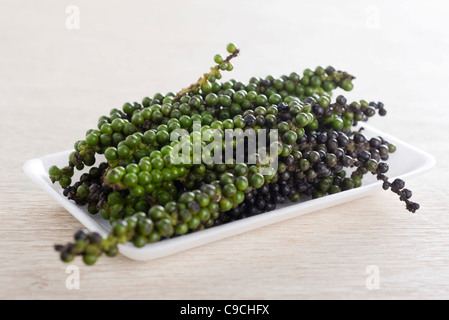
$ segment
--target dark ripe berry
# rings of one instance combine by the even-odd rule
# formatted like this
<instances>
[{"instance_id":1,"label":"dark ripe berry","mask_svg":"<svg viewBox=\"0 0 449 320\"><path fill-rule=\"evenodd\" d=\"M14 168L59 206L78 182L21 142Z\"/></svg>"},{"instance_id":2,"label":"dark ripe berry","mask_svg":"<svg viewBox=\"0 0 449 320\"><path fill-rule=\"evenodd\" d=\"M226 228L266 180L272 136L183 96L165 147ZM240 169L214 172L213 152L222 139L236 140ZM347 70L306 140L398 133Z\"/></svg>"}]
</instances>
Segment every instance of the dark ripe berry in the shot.
<instances>
[{"instance_id":1,"label":"dark ripe berry","mask_svg":"<svg viewBox=\"0 0 449 320\"><path fill-rule=\"evenodd\" d=\"M315 104L314 106L313 104L312 111L317 117L321 117L324 113L325 112L325 108L318 104Z\"/></svg>"},{"instance_id":2,"label":"dark ripe berry","mask_svg":"<svg viewBox=\"0 0 449 320\"><path fill-rule=\"evenodd\" d=\"M305 193L307 191L308 187L308 185L302 182L300 182L296 184L295 189L300 193Z\"/></svg>"},{"instance_id":3,"label":"dark ripe berry","mask_svg":"<svg viewBox=\"0 0 449 320\"><path fill-rule=\"evenodd\" d=\"M293 177L295 181L303 180L305 176L303 171L297 171L294 175Z\"/></svg>"},{"instance_id":4,"label":"dark ripe berry","mask_svg":"<svg viewBox=\"0 0 449 320\"><path fill-rule=\"evenodd\" d=\"M267 79L265 79L261 81L260 84L261 86L265 87L269 87L271 85L271 81Z\"/></svg>"},{"instance_id":5,"label":"dark ripe berry","mask_svg":"<svg viewBox=\"0 0 449 320\"><path fill-rule=\"evenodd\" d=\"M283 185L280 189L280 191L281 195L285 196L289 195L289 194L291 190L289 186L287 185Z\"/></svg>"},{"instance_id":6,"label":"dark ripe berry","mask_svg":"<svg viewBox=\"0 0 449 320\"><path fill-rule=\"evenodd\" d=\"M77 188L83 184L79 181L77 182L73 185L73 189L79 189Z\"/></svg>"},{"instance_id":7,"label":"dark ripe berry","mask_svg":"<svg viewBox=\"0 0 449 320\"><path fill-rule=\"evenodd\" d=\"M89 182L92 178L90 174L86 173L85 173L81 175L80 178L80 182Z\"/></svg>"},{"instance_id":8,"label":"dark ripe berry","mask_svg":"<svg viewBox=\"0 0 449 320\"><path fill-rule=\"evenodd\" d=\"M262 194L269 194L270 190L268 184L267 186L266 184L262 186L258 191Z\"/></svg>"},{"instance_id":9,"label":"dark ripe berry","mask_svg":"<svg viewBox=\"0 0 449 320\"><path fill-rule=\"evenodd\" d=\"M286 181L290 179L290 173L287 171L283 172L280 176L281 180Z\"/></svg>"},{"instance_id":10,"label":"dark ripe berry","mask_svg":"<svg viewBox=\"0 0 449 320\"><path fill-rule=\"evenodd\" d=\"M187 206L189 210L195 213L197 213L201 210L201 206L197 203L199 202L194 201L192 202L190 202Z\"/></svg>"},{"instance_id":11,"label":"dark ripe berry","mask_svg":"<svg viewBox=\"0 0 449 320\"><path fill-rule=\"evenodd\" d=\"M349 167L353 165L353 159L349 156L344 156L342 159L342 165L345 167Z\"/></svg>"},{"instance_id":12,"label":"dark ripe berry","mask_svg":"<svg viewBox=\"0 0 449 320\"><path fill-rule=\"evenodd\" d=\"M284 112L288 110L289 108L288 104L284 102L282 102L278 104L277 108L279 112Z\"/></svg>"},{"instance_id":13,"label":"dark ripe berry","mask_svg":"<svg viewBox=\"0 0 449 320\"><path fill-rule=\"evenodd\" d=\"M367 141L366 137L362 134L360 133L356 133L353 138L353 141L357 144L361 143L365 143Z\"/></svg>"},{"instance_id":14,"label":"dark ripe berry","mask_svg":"<svg viewBox=\"0 0 449 320\"><path fill-rule=\"evenodd\" d=\"M318 163L316 167L316 171L318 175L322 177L327 176L329 176L331 172L324 163Z\"/></svg>"},{"instance_id":15,"label":"dark ripe berry","mask_svg":"<svg viewBox=\"0 0 449 320\"><path fill-rule=\"evenodd\" d=\"M377 172L381 174L383 174L387 172L388 172L389 168L389 165L386 163L384 162L382 162L378 164Z\"/></svg>"},{"instance_id":16,"label":"dark ripe berry","mask_svg":"<svg viewBox=\"0 0 449 320\"><path fill-rule=\"evenodd\" d=\"M360 161L364 162L368 161L371 157L371 156L370 152L366 150L363 150L357 155L357 159Z\"/></svg>"},{"instance_id":17,"label":"dark ripe berry","mask_svg":"<svg viewBox=\"0 0 449 320\"><path fill-rule=\"evenodd\" d=\"M287 121L291 121L293 119L293 115L291 113L287 112L288 113L281 113L280 115L282 119L282 120Z\"/></svg>"},{"instance_id":18,"label":"dark ripe berry","mask_svg":"<svg viewBox=\"0 0 449 320\"><path fill-rule=\"evenodd\" d=\"M283 195L277 194L274 198L274 202L277 204L281 204L281 203L285 202L285 197L281 196Z\"/></svg>"},{"instance_id":19,"label":"dark ripe berry","mask_svg":"<svg viewBox=\"0 0 449 320\"><path fill-rule=\"evenodd\" d=\"M354 151L349 151L348 150L347 155L353 158L357 158L357 153Z\"/></svg>"},{"instance_id":20,"label":"dark ripe berry","mask_svg":"<svg viewBox=\"0 0 449 320\"><path fill-rule=\"evenodd\" d=\"M378 148L379 153L381 157L385 157L388 156L389 152L389 149L387 145L383 144Z\"/></svg>"},{"instance_id":21,"label":"dark ripe berry","mask_svg":"<svg viewBox=\"0 0 449 320\"><path fill-rule=\"evenodd\" d=\"M68 253L73 254L76 248L76 244L74 243L69 243L65 246L64 251Z\"/></svg>"},{"instance_id":22,"label":"dark ripe berry","mask_svg":"<svg viewBox=\"0 0 449 320\"><path fill-rule=\"evenodd\" d=\"M334 138L332 138L327 141L326 145L329 151L331 151L331 152L337 149L339 144L337 140Z\"/></svg>"},{"instance_id":23,"label":"dark ripe berry","mask_svg":"<svg viewBox=\"0 0 449 320\"><path fill-rule=\"evenodd\" d=\"M379 108L378 114L381 116L385 116L387 113L387 111L383 108Z\"/></svg>"},{"instance_id":24,"label":"dark ripe berry","mask_svg":"<svg viewBox=\"0 0 449 320\"><path fill-rule=\"evenodd\" d=\"M310 97L307 97L304 101L305 103L310 105L314 103L315 102L314 98Z\"/></svg>"},{"instance_id":25,"label":"dark ripe berry","mask_svg":"<svg viewBox=\"0 0 449 320\"><path fill-rule=\"evenodd\" d=\"M62 245L54 245L54 247L55 251L62 252L64 250L64 246Z\"/></svg>"},{"instance_id":26,"label":"dark ripe berry","mask_svg":"<svg viewBox=\"0 0 449 320\"><path fill-rule=\"evenodd\" d=\"M270 203L266 203L265 210L267 211L271 211L275 209L276 208L276 204L269 202Z\"/></svg>"},{"instance_id":27,"label":"dark ripe berry","mask_svg":"<svg viewBox=\"0 0 449 320\"><path fill-rule=\"evenodd\" d=\"M251 206L248 211L249 215L251 215L251 216L260 214L260 210L256 207L255 206Z\"/></svg>"},{"instance_id":28,"label":"dark ripe berry","mask_svg":"<svg viewBox=\"0 0 449 320\"><path fill-rule=\"evenodd\" d=\"M289 155L289 156L282 159L281 161L288 167L294 164L294 159L293 155Z\"/></svg>"},{"instance_id":29,"label":"dark ripe berry","mask_svg":"<svg viewBox=\"0 0 449 320\"><path fill-rule=\"evenodd\" d=\"M312 143L316 141L316 135L314 134L310 134L309 136L308 134L307 141L308 143Z\"/></svg>"},{"instance_id":30,"label":"dark ripe berry","mask_svg":"<svg viewBox=\"0 0 449 320\"><path fill-rule=\"evenodd\" d=\"M380 159L380 154L378 150L374 149L370 151L371 155L371 158L377 161L381 160Z\"/></svg>"},{"instance_id":31,"label":"dark ripe berry","mask_svg":"<svg viewBox=\"0 0 449 320\"><path fill-rule=\"evenodd\" d=\"M75 233L74 238L76 240L86 240L88 238L89 234L87 230L80 230Z\"/></svg>"},{"instance_id":32,"label":"dark ripe berry","mask_svg":"<svg viewBox=\"0 0 449 320\"><path fill-rule=\"evenodd\" d=\"M335 176L333 180L333 184L338 186L341 185L341 184L343 180L343 178L337 175L338 176Z\"/></svg>"},{"instance_id":33,"label":"dark ripe berry","mask_svg":"<svg viewBox=\"0 0 449 320\"><path fill-rule=\"evenodd\" d=\"M290 198L296 195L297 193L297 191L293 188L291 188L290 193L288 195L289 199Z\"/></svg>"},{"instance_id":34,"label":"dark ripe berry","mask_svg":"<svg viewBox=\"0 0 449 320\"><path fill-rule=\"evenodd\" d=\"M381 144L381 140L378 138L374 137L370 139L369 144L370 142L370 147L377 149Z\"/></svg>"},{"instance_id":35,"label":"dark ripe berry","mask_svg":"<svg viewBox=\"0 0 449 320\"><path fill-rule=\"evenodd\" d=\"M342 132L340 132L338 137L337 140L340 147L345 147L347 146L349 142L349 137L348 139L347 135Z\"/></svg>"},{"instance_id":36,"label":"dark ripe berry","mask_svg":"<svg viewBox=\"0 0 449 320\"><path fill-rule=\"evenodd\" d=\"M338 137L338 132L336 131L330 131L332 132L327 132L328 139L337 139Z\"/></svg>"},{"instance_id":37,"label":"dark ripe berry","mask_svg":"<svg viewBox=\"0 0 449 320\"><path fill-rule=\"evenodd\" d=\"M256 203L256 199L253 197L250 199L246 200L246 203L249 205L254 205Z\"/></svg>"},{"instance_id":38,"label":"dark ripe berry","mask_svg":"<svg viewBox=\"0 0 449 320\"><path fill-rule=\"evenodd\" d=\"M307 142L308 138L307 139L307 135L305 135L303 136L297 140L297 144L301 144Z\"/></svg>"},{"instance_id":39,"label":"dark ripe berry","mask_svg":"<svg viewBox=\"0 0 449 320\"><path fill-rule=\"evenodd\" d=\"M328 68L327 66L325 70L326 74L327 74L331 76L336 72L335 68L331 66L328 66Z\"/></svg>"},{"instance_id":40,"label":"dark ripe berry","mask_svg":"<svg viewBox=\"0 0 449 320\"><path fill-rule=\"evenodd\" d=\"M99 166L100 171L103 172L109 167L109 164L106 162L102 162Z\"/></svg>"},{"instance_id":41,"label":"dark ripe berry","mask_svg":"<svg viewBox=\"0 0 449 320\"><path fill-rule=\"evenodd\" d=\"M420 205L417 203L411 202L411 204L412 210L410 211L414 212L420 208Z\"/></svg>"},{"instance_id":42,"label":"dark ripe berry","mask_svg":"<svg viewBox=\"0 0 449 320\"><path fill-rule=\"evenodd\" d=\"M235 209L239 209L240 213L240 217L241 216L246 213L246 212L248 209L248 204L245 202L244 202L237 208Z\"/></svg>"},{"instance_id":43,"label":"dark ripe berry","mask_svg":"<svg viewBox=\"0 0 449 320\"><path fill-rule=\"evenodd\" d=\"M265 117L262 115L257 115L256 118L256 124L259 126L263 126L265 123Z\"/></svg>"},{"instance_id":44,"label":"dark ripe berry","mask_svg":"<svg viewBox=\"0 0 449 320\"><path fill-rule=\"evenodd\" d=\"M332 172L337 173L341 172L343 169L344 168L343 165L339 164L338 164L332 168Z\"/></svg>"},{"instance_id":45,"label":"dark ripe berry","mask_svg":"<svg viewBox=\"0 0 449 320\"><path fill-rule=\"evenodd\" d=\"M255 126L256 122L256 117L254 115L250 114L248 115L244 118L245 123L249 126L251 127Z\"/></svg>"},{"instance_id":46,"label":"dark ripe berry","mask_svg":"<svg viewBox=\"0 0 449 320\"><path fill-rule=\"evenodd\" d=\"M237 217L239 216L241 212L240 210L241 206L240 208L235 208L230 211L229 210L229 214L233 216L233 217Z\"/></svg>"},{"instance_id":47,"label":"dark ripe berry","mask_svg":"<svg viewBox=\"0 0 449 320\"><path fill-rule=\"evenodd\" d=\"M344 149L338 148L333 151L333 152L337 157L339 159L343 158L345 156L345 152L342 150Z\"/></svg>"},{"instance_id":48,"label":"dark ripe berry","mask_svg":"<svg viewBox=\"0 0 449 320\"><path fill-rule=\"evenodd\" d=\"M252 199L253 199L254 196L252 192L248 192L250 193L245 194L245 200L248 201Z\"/></svg>"},{"instance_id":49,"label":"dark ripe berry","mask_svg":"<svg viewBox=\"0 0 449 320\"><path fill-rule=\"evenodd\" d=\"M263 210L264 209L266 204L264 199L262 198L258 198L257 202L256 203L256 207L261 210Z\"/></svg>"},{"instance_id":50,"label":"dark ripe berry","mask_svg":"<svg viewBox=\"0 0 449 320\"><path fill-rule=\"evenodd\" d=\"M402 195L403 195L405 199L410 199L412 196L412 191L408 189L403 189L402 191Z\"/></svg>"},{"instance_id":51,"label":"dark ripe berry","mask_svg":"<svg viewBox=\"0 0 449 320\"><path fill-rule=\"evenodd\" d=\"M318 151L320 158L321 161L325 160L327 153L325 151L321 150L319 151Z\"/></svg>"},{"instance_id":52,"label":"dark ripe berry","mask_svg":"<svg viewBox=\"0 0 449 320\"><path fill-rule=\"evenodd\" d=\"M271 184L270 186L270 190L271 192L276 194L277 193L278 193L280 189L279 185L275 184Z\"/></svg>"},{"instance_id":53,"label":"dark ripe berry","mask_svg":"<svg viewBox=\"0 0 449 320\"><path fill-rule=\"evenodd\" d=\"M324 132L320 133L317 137L317 142L320 144L325 144L327 142L328 138L328 136L326 132Z\"/></svg>"},{"instance_id":54,"label":"dark ripe berry","mask_svg":"<svg viewBox=\"0 0 449 320\"><path fill-rule=\"evenodd\" d=\"M346 102L347 104L347 100L343 95L339 95L336 99L336 101L339 105L344 106L345 106Z\"/></svg>"},{"instance_id":55,"label":"dark ripe berry","mask_svg":"<svg viewBox=\"0 0 449 320\"><path fill-rule=\"evenodd\" d=\"M398 190L403 189L405 186L405 182L401 179L395 179L392 184L392 187Z\"/></svg>"},{"instance_id":56,"label":"dark ripe berry","mask_svg":"<svg viewBox=\"0 0 449 320\"><path fill-rule=\"evenodd\" d=\"M248 217L249 216L248 212L249 208L245 206L246 205L244 204L242 205L246 207L245 208L244 212L243 210L239 217L239 219L244 219Z\"/></svg>"},{"instance_id":57,"label":"dark ripe berry","mask_svg":"<svg viewBox=\"0 0 449 320\"><path fill-rule=\"evenodd\" d=\"M364 110L364 113L367 117L371 117L375 115L375 108L373 107L368 107Z\"/></svg>"},{"instance_id":58,"label":"dark ripe berry","mask_svg":"<svg viewBox=\"0 0 449 320\"><path fill-rule=\"evenodd\" d=\"M69 187L65 188L63 191L63 195L67 197L69 193L71 190L71 188Z\"/></svg>"},{"instance_id":59,"label":"dark ripe berry","mask_svg":"<svg viewBox=\"0 0 449 320\"><path fill-rule=\"evenodd\" d=\"M102 238L97 232L93 232L90 236L89 238L90 242L90 243L95 244L99 244L101 242Z\"/></svg>"}]
</instances>

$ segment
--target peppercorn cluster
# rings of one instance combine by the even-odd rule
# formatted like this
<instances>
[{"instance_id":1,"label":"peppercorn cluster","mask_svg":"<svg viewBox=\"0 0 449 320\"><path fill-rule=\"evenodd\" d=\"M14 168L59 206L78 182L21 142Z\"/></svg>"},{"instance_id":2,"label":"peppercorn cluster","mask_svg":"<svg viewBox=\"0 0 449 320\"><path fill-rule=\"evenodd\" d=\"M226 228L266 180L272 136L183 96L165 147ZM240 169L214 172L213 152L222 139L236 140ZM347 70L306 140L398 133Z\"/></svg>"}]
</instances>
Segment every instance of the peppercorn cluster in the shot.
<instances>
[{"instance_id":1,"label":"peppercorn cluster","mask_svg":"<svg viewBox=\"0 0 449 320\"><path fill-rule=\"evenodd\" d=\"M144 98L141 102L125 103L121 109L113 108L107 116L100 117L97 128L88 130L84 139L76 142L67 167L59 168L53 165L48 171L52 182L59 182L66 197L85 207L91 215L99 214L111 223L111 233L104 239L96 233L77 231L73 243L55 246L63 261L70 262L79 254L87 265L93 265L103 253L114 257L118 252L117 245L131 242L137 247L274 210L279 204L317 198L360 187L364 176L370 173L382 181L384 190L391 189L406 205L406 209L414 213L420 206L410 200L412 193L399 178L390 183L387 175L389 154L395 151L395 146L381 137L366 137L356 126L377 114L385 117L386 111L382 102L367 102L363 100L350 102L341 94L332 100L332 94L339 88L348 91L353 89L353 76L332 67L307 69L301 75L295 72L276 78L269 76L264 78L254 77L247 83L234 80L222 82L221 71L230 71L234 68L230 61L240 53L234 44L228 44L229 57L224 58L218 54L214 56L214 66L195 83L177 93L158 94ZM278 139L263 146L264 154L255 154L255 161L238 162L236 139L231 146L233 155L223 152L225 162L203 161L201 154L211 153L210 146L223 146L222 141L214 141L214 132L224 137L229 130L276 132ZM174 150L187 149L187 160L175 162ZM273 168L260 159L268 155L277 159L277 167ZM72 183L75 170L85 170L78 181ZM245 155L252 142L243 141ZM105 160L95 166L100 154ZM176 136L181 129L186 134ZM270 154L268 150L276 150L276 154ZM195 139L202 142L195 146Z\"/></svg>"}]
</instances>

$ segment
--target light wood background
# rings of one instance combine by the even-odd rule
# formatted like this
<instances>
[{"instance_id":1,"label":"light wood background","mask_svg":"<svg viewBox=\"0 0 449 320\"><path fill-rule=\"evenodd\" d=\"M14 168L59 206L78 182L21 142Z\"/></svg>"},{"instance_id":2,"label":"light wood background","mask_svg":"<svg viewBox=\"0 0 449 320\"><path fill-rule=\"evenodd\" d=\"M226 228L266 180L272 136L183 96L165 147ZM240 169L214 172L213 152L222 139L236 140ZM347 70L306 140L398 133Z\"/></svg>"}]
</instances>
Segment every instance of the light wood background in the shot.
<instances>
[{"instance_id":1,"label":"light wood background","mask_svg":"<svg viewBox=\"0 0 449 320\"><path fill-rule=\"evenodd\" d=\"M446 1L346 1L342 4L331 1L132 1L49 0L45 1L0 0L0 297L11 299L92 299L96 298L181 299L396 299L449 298L449 141L447 132L449 117L449 24L446 16L449 7ZM80 269L80 290L66 289L66 268L52 248L53 244L71 240L73 232L82 226L73 217L25 176L21 167L26 160L67 149L112 108L157 92L175 91L189 84L209 68L214 54L225 50L225 44L235 41L242 51L231 77L247 81L252 76L279 75L321 65L347 70L357 76L354 90L348 97L384 101L388 110L388 117L372 119L371 124L434 155L438 161L433 171L406 182L423 208L416 214L409 214L391 192L376 192L365 198L263 228L154 261L136 262L121 256L114 259L102 258L95 267L85 267L79 259L74 262ZM68 5L79 6L80 28L72 31L66 27ZM378 266L380 289L367 290L367 266Z\"/></svg>"}]
</instances>

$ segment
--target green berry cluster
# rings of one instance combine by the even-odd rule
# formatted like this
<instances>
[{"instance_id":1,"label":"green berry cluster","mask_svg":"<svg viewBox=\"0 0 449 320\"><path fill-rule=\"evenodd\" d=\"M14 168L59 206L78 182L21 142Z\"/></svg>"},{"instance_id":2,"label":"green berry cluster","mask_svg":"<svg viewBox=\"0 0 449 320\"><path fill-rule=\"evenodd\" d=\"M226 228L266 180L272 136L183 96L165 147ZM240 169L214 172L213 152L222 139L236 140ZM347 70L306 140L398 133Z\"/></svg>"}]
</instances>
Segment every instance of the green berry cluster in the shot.
<instances>
[{"instance_id":1,"label":"green berry cluster","mask_svg":"<svg viewBox=\"0 0 449 320\"><path fill-rule=\"evenodd\" d=\"M316 198L359 187L365 174L371 173L384 182L384 188L397 193L409 211L415 212L420 206L410 201L411 193L400 181L389 182L385 174L389 170L386 161L396 147L381 137L367 138L353 127L361 121L366 121L377 113L382 116L386 114L383 104L361 100L349 103L341 94L332 102L332 94L339 88L348 91L352 90L354 77L346 72L338 71L332 67L307 69L302 74L294 73L276 78L272 76L251 78L248 83L232 80L222 82L221 71L230 71L234 68L231 62L240 52L234 44L227 45L229 55L225 58L218 54L214 56L214 66L193 84L177 93L156 94L139 102L126 103L119 109L114 107L107 116L99 117L97 128L87 131L84 139L76 142L67 167L59 168L53 165L48 171L52 182L59 182L67 198L87 207L90 214L99 214L112 225L110 234L104 240L97 233L76 232L74 243L56 246L63 261L70 261L79 254L91 266L102 253L112 257L118 252L117 245L131 242L139 248L151 243L212 227L223 223L272 210L285 201L297 202L302 197ZM278 133L278 138L260 147L252 160L245 156L244 161L237 161L241 144L246 156L254 143L243 138L232 137L230 146L232 153L222 152L224 138L232 130L246 132L252 129L256 135L264 130ZM90 167L76 182L72 184L73 172ZM206 161L204 155L219 156L223 161ZM264 157L278 159L278 166L273 168L270 161L263 161ZM181 161L177 161L175 150L186 150ZM99 154L105 160L95 167ZM217 142L214 136L218 133L221 138ZM346 177L349 168L353 171Z\"/></svg>"}]
</instances>

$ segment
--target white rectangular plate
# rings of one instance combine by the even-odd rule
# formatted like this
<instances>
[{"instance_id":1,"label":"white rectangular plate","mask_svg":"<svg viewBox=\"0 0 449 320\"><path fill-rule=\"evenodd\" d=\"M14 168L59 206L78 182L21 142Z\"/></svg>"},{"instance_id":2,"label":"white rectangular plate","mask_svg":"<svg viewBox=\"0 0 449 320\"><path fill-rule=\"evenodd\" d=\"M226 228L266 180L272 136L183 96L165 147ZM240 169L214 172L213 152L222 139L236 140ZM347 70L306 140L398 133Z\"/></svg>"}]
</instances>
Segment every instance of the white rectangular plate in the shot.
<instances>
[{"instance_id":1,"label":"white rectangular plate","mask_svg":"<svg viewBox=\"0 0 449 320\"><path fill-rule=\"evenodd\" d=\"M279 206L276 210L196 232L150 244L142 248L136 248L130 243L120 246L119 250L124 256L136 260L149 260L173 254L188 249L271 224L343 203L355 199L368 195L372 190L381 190L381 182L377 181L370 173L363 180L363 185L358 188L312 200L307 200L294 204L287 204ZM89 230L98 232L105 237L111 228L109 222L102 219L100 215L92 215L88 213L86 207L81 207L64 197L62 188L57 184L52 184L48 176L48 170L51 165L66 166L71 149L63 152L47 155L37 159L31 159L24 164L23 169L28 176L54 198ZM435 164L435 159L430 155L406 143L364 124L366 137L381 136L397 146L397 151L390 155L389 163L390 169L387 175L391 178L399 177L409 179L430 170Z\"/></svg>"}]
</instances>

